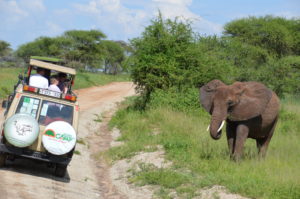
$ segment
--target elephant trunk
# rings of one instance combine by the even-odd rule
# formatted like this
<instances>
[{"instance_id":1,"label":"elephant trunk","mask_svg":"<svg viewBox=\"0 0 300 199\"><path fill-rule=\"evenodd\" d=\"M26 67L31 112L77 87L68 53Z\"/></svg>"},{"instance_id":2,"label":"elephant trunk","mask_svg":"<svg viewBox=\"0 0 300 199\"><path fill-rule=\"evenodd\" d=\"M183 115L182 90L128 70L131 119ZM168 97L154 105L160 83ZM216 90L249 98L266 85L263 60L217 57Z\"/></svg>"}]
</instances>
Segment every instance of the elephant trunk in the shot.
<instances>
[{"instance_id":1,"label":"elephant trunk","mask_svg":"<svg viewBox=\"0 0 300 199\"><path fill-rule=\"evenodd\" d=\"M224 124L226 118L227 112L225 108L225 111L221 111L221 110L214 109L212 116L209 131L210 129L210 134L212 138L216 140L220 139L222 131L222 128Z\"/></svg>"}]
</instances>

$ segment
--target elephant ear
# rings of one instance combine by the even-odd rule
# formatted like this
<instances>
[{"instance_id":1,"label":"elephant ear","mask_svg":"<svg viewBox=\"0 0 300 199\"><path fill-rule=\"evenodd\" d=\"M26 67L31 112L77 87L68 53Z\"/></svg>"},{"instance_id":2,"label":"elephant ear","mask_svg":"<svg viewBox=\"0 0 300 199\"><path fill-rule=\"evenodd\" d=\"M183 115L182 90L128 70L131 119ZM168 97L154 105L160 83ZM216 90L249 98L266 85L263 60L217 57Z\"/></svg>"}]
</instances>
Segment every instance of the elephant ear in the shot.
<instances>
[{"instance_id":1,"label":"elephant ear","mask_svg":"<svg viewBox=\"0 0 300 199\"><path fill-rule=\"evenodd\" d=\"M272 96L272 91L262 84L257 82L248 82L240 83L242 82L238 82L232 85L235 89L236 93L239 97L239 103L232 107L229 115L229 119L233 121L240 121L250 119L258 116L262 114L264 111Z\"/></svg>"},{"instance_id":2,"label":"elephant ear","mask_svg":"<svg viewBox=\"0 0 300 199\"><path fill-rule=\"evenodd\" d=\"M212 106L212 101L215 94L217 88L221 86L225 86L225 85L222 81L218 80L212 80L200 88L200 102L202 106L203 106L206 111L210 113Z\"/></svg>"}]
</instances>

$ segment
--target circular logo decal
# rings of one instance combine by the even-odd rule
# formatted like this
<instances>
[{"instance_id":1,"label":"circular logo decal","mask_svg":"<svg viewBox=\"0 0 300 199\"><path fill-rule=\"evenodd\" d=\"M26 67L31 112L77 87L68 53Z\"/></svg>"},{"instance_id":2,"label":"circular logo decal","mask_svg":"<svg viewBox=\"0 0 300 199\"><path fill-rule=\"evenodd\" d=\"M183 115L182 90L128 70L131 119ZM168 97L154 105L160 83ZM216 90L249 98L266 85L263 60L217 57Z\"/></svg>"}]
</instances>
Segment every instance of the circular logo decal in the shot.
<instances>
[{"instance_id":1,"label":"circular logo decal","mask_svg":"<svg viewBox=\"0 0 300 199\"><path fill-rule=\"evenodd\" d=\"M4 131L4 135L8 142L13 145L17 147L26 147L31 145L37 138L39 134L39 126L36 120L31 115L21 113L23 114L16 114L11 117L5 122Z\"/></svg>"},{"instance_id":2,"label":"circular logo decal","mask_svg":"<svg viewBox=\"0 0 300 199\"><path fill-rule=\"evenodd\" d=\"M42 141L44 146L48 152L49 152L56 155L62 155L67 153L71 151L74 147L76 143L76 133L74 129L69 123L62 121L57 121L49 124L45 129L43 133Z\"/></svg>"}]
</instances>

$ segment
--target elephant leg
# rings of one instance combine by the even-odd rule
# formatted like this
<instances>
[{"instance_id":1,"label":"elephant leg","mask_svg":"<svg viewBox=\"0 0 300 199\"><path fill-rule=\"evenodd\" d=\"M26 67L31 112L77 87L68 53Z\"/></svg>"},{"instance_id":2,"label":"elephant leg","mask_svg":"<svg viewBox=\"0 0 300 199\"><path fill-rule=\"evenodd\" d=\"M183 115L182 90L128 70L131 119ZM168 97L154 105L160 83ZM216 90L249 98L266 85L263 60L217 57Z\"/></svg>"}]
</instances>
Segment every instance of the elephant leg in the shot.
<instances>
[{"instance_id":1,"label":"elephant leg","mask_svg":"<svg viewBox=\"0 0 300 199\"><path fill-rule=\"evenodd\" d=\"M267 137L260 139L256 139L257 146L258 150L259 157L264 158L266 155L267 149L270 141L273 135L277 121L277 117L274 122L272 126Z\"/></svg>"},{"instance_id":2,"label":"elephant leg","mask_svg":"<svg viewBox=\"0 0 300 199\"><path fill-rule=\"evenodd\" d=\"M243 152L243 150L244 144L247 138L249 133L249 129L246 125L242 124L241 124L237 126L236 131L236 135L234 148L233 159L238 162Z\"/></svg>"},{"instance_id":3,"label":"elephant leg","mask_svg":"<svg viewBox=\"0 0 300 199\"><path fill-rule=\"evenodd\" d=\"M270 139L268 139L269 137L270 136L266 137L268 138L256 139L257 149L258 147L258 153L260 158L264 158L266 154L266 152Z\"/></svg>"},{"instance_id":4,"label":"elephant leg","mask_svg":"<svg viewBox=\"0 0 300 199\"><path fill-rule=\"evenodd\" d=\"M229 122L227 122L226 128L226 132L227 140L230 156L232 158L234 151L234 147L236 135L236 125L233 124Z\"/></svg>"}]
</instances>

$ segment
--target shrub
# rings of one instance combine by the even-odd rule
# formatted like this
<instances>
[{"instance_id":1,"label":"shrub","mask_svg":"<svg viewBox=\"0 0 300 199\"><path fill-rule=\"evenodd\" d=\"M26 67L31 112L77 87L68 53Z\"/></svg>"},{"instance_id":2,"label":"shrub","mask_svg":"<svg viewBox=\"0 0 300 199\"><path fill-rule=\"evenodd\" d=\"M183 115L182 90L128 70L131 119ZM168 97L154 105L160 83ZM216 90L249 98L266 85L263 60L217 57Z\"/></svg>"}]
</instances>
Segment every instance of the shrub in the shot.
<instances>
[{"instance_id":1,"label":"shrub","mask_svg":"<svg viewBox=\"0 0 300 199\"><path fill-rule=\"evenodd\" d=\"M187 112L193 110L198 110L200 109L199 102L199 93L198 89L194 88L189 88L183 89L179 92L177 87L173 87L167 90L163 90L159 89L152 93L151 95L151 99L149 105L149 107L155 108L158 107L164 107L168 106L174 110L178 110L180 111Z\"/></svg>"},{"instance_id":2,"label":"shrub","mask_svg":"<svg viewBox=\"0 0 300 199\"><path fill-rule=\"evenodd\" d=\"M260 70L259 80L263 82L269 87L276 92L279 96L283 96L288 93L296 94L300 94L300 56L289 56L279 59L274 59L268 62L267 64L263 66L261 72Z\"/></svg>"}]
</instances>

